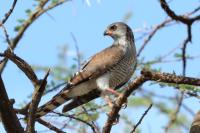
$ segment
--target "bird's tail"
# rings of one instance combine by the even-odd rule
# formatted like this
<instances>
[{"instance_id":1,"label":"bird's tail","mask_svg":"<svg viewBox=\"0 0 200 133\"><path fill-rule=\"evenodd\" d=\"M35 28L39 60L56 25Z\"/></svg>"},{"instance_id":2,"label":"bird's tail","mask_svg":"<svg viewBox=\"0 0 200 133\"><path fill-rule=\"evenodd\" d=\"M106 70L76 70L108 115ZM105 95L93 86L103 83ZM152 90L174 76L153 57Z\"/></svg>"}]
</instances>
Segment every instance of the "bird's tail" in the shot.
<instances>
[{"instance_id":1,"label":"bird's tail","mask_svg":"<svg viewBox=\"0 0 200 133\"><path fill-rule=\"evenodd\" d=\"M36 118L41 118L39 117L43 116L48 113L52 111L64 103L71 99L72 98L69 98L67 93L69 90L68 91L69 87L70 86L66 86L64 90L64 91L59 92L58 94L54 96L51 100L46 103L38 108L36 115Z\"/></svg>"}]
</instances>

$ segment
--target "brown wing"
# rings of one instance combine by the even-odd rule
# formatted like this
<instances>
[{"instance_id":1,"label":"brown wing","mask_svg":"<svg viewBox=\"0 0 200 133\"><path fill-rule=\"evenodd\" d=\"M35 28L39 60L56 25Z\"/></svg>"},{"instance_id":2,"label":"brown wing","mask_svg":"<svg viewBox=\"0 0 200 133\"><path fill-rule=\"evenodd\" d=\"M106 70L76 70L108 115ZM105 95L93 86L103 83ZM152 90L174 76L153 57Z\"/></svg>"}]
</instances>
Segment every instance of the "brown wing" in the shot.
<instances>
[{"instance_id":1,"label":"brown wing","mask_svg":"<svg viewBox=\"0 0 200 133\"><path fill-rule=\"evenodd\" d=\"M95 55L83 66L82 70L73 77L71 78L70 83L73 85L75 85L92 78L95 78L102 74L107 70L118 63L122 58L123 58L124 54L123 50L121 49L119 45L113 45L109 47L100 52Z\"/></svg>"}]
</instances>

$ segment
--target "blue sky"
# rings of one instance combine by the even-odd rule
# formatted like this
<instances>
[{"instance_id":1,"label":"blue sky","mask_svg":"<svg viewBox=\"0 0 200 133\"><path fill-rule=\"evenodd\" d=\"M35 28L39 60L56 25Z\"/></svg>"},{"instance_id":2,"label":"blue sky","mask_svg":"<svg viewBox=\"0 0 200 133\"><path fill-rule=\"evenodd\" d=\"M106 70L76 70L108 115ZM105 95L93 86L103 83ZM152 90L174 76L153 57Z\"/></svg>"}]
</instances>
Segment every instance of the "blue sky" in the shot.
<instances>
[{"instance_id":1,"label":"blue sky","mask_svg":"<svg viewBox=\"0 0 200 133\"><path fill-rule=\"evenodd\" d=\"M43 15L26 31L22 39L15 50L15 53L31 64L53 67L58 63L57 57L58 47L63 45L67 45L69 49L69 53L66 55L68 66L72 64L76 63L73 59L75 52L74 42L70 34L73 33L77 39L79 48L84 55L84 60L112 43L112 39L103 36L103 32L108 24L118 21L121 21L128 12L132 12L132 16L127 23L134 29L140 29L144 27L149 27L152 25L158 24L164 20L167 16L161 8L159 4L158 0L147 1L145 0L120 0L116 2L115 0L100 0L102 1L91 0L91 5L89 6L84 1L74 1L68 2L59 7L54 9ZM182 41L186 36L186 26L181 24L162 29L150 42L143 52L140 58L144 57L147 61L159 56L159 55L163 55L182 42ZM24 75L13 63L9 62L3 74L3 78L10 98L16 98L16 105L28 99L27 96L32 92L33 88L30 82ZM18 24L16 20L20 18L27 18L25 10L32 7L32 2L25 0L19 0L13 14L5 24L11 38L16 34L12 28ZM163 116L158 115L156 111L152 111L151 115L146 117L141 126L144 133L148 132L148 126L151 126L151 131L155 133L162 132L162 125L167 122ZM191 11L195 7L199 6L199 1L176 0L171 2L170 6L179 14ZM200 26L197 22L192 28L193 32L193 37L192 44L188 44L188 48L187 52L193 55L199 55L200 47L200 40L198 35L200 34ZM177 74L181 74L181 62L177 63L167 63L155 65L152 67L157 68L162 67L162 71L171 72L175 71ZM196 59L195 61L188 61L187 70L187 76L199 77L200 75L199 65L200 59ZM0 1L0 18L2 18L4 14L9 8L12 2L13 1ZM199 101L193 98L189 98L183 101L191 106L195 113L199 108ZM169 88L169 89L162 90L162 88L145 86L149 90L154 89L159 92L165 94L173 94L174 90ZM7 46L4 42L4 36L2 30L0 30L0 50L3 51ZM144 109L139 109L135 110L131 110L135 117L132 120L136 121L137 117L140 117ZM156 122L163 121L158 127L152 127L152 123ZM135 43L138 50L139 49L143 40L140 40ZM113 132L118 130L120 126L115 126ZM142 34L136 32L135 35L136 38ZM5 132L1 125L0 127L0 132ZM39 74L40 78L42 78L44 74ZM180 49L176 51L180 54ZM106 120L101 119L102 123Z\"/></svg>"}]
</instances>

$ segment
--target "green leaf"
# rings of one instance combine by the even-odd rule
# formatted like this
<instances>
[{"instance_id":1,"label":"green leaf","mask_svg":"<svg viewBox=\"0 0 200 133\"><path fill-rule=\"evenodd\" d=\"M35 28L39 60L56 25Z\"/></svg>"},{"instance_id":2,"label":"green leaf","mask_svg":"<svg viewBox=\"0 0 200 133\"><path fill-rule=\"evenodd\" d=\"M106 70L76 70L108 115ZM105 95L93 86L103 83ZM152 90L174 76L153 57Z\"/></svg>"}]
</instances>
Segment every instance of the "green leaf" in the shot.
<instances>
[{"instance_id":1,"label":"green leaf","mask_svg":"<svg viewBox=\"0 0 200 133\"><path fill-rule=\"evenodd\" d=\"M182 58L182 54L178 53L175 53L174 56L176 58Z\"/></svg>"},{"instance_id":2,"label":"green leaf","mask_svg":"<svg viewBox=\"0 0 200 133\"><path fill-rule=\"evenodd\" d=\"M25 19L18 19L17 21L22 24L23 22L24 24Z\"/></svg>"},{"instance_id":3,"label":"green leaf","mask_svg":"<svg viewBox=\"0 0 200 133\"><path fill-rule=\"evenodd\" d=\"M28 16L31 16L29 15L33 12L29 9L25 10L25 11Z\"/></svg>"},{"instance_id":4,"label":"green leaf","mask_svg":"<svg viewBox=\"0 0 200 133\"><path fill-rule=\"evenodd\" d=\"M14 31L17 32L19 31L22 26L16 26L15 28L14 26Z\"/></svg>"},{"instance_id":5,"label":"green leaf","mask_svg":"<svg viewBox=\"0 0 200 133\"><path fill-rule=\"evenodd\" d=\"M58 3L59 0L53 0L51 1L53 4Z\"/></svg>"}]
</instances>

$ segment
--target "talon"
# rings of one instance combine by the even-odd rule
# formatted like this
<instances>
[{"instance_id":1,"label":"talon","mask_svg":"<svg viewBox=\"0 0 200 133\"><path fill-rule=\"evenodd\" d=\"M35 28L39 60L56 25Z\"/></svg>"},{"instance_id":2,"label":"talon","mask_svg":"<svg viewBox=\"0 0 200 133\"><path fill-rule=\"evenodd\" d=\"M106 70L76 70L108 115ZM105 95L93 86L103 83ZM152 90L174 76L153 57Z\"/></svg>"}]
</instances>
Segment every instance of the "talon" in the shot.
<instances>
[{"instance_id":1,"label":"talon","mask_svg":"<svg viewBox=\"0 0 200 133\"><path fill-rule=\"evenodd\" d=\"M125 109L126 108L128 103L126 98L126 101L122 104L122 108Z\"/></svg>"},{"instance_id":2,"label":"talon","mask_svg":"<svg viewBox=\"0 0 200 133\"><path fill-rule=\"evenodd\" d=\"M115 120L112 125L115 125L119 123L119 119L120 115L118 114Z\"/></svg>"},{"instance_id":3,"label":"talon","mask_svg":"<svg viewBox=\"0 0 200 133\"><path fill-rule=\"evenodd\" d=\"M119 119L120 115L118 113L117 116L115 120L112 124L113 125L115 125L119 123ZM111 117L109 113L107 113L105 114L109 117Z\"/></svg>"},{"instance_id":4,"label":"talon","mask_svg":"<svg viewBox=\"0 0 200 133\"><path fill-rule=\"evenodd\" d=\"M122 107L124 110L127 106L127 102L126 102L122 104Z\"/></svg>"},{"instance_id":5,"label":"talon","mask_svg":"<svg viewBox=\"0 0 200 133\"><path fill-rule=\"evenodd\" d=\"M104 96L105 100L110 108L114 107L113 106L113 103L111 99L110 100L109 96L105 96L105 98Z\"/></svg>"}]
</instances>

